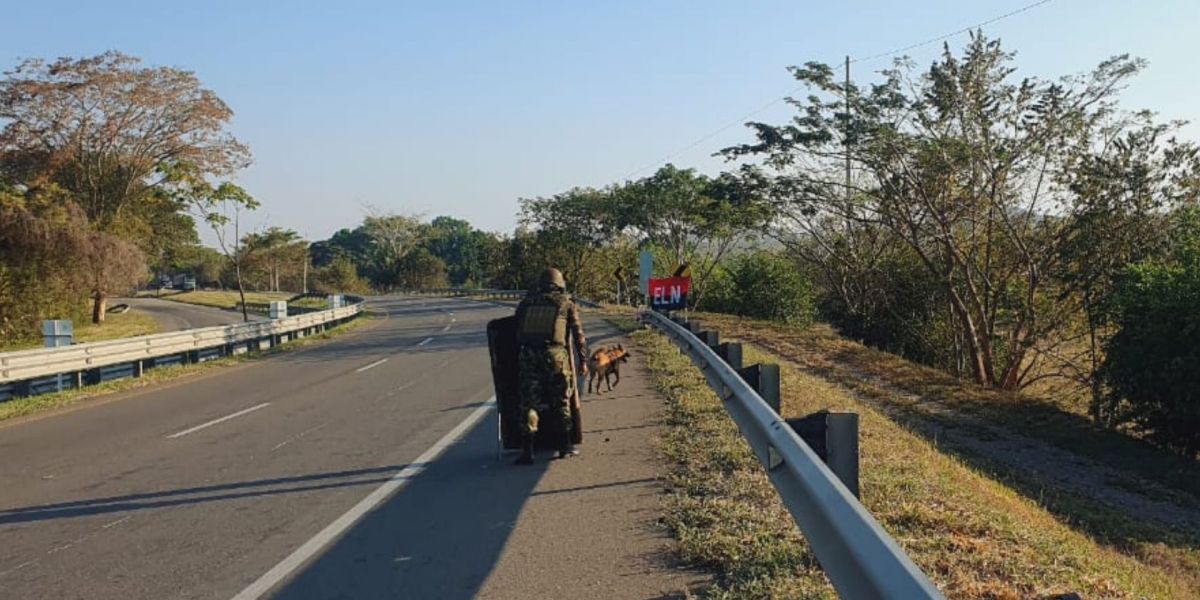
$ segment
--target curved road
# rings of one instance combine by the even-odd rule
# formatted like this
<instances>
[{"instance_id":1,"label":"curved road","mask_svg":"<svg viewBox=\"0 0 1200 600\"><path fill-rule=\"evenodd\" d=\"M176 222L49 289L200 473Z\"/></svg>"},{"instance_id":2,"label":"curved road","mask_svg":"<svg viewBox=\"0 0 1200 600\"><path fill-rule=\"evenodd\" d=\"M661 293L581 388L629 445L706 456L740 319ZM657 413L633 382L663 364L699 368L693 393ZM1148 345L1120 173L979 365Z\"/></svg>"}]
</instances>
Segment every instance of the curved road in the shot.
<instances>
[{"instance_id":1,"label":"curved road","mask_svg":"<svg viewBox=\"0 0 1200 600\"><path fill-rule=\"evenodd\" d=\"M130 305L132 310L145 312L157 320L164 332L241 323L243 319L240 313L222 309L148 297L120 298L112 300L110 304L126 303ZM259 315L249 314L250 320L259 320L265 318Z\"/></svg>"}]
</instances>

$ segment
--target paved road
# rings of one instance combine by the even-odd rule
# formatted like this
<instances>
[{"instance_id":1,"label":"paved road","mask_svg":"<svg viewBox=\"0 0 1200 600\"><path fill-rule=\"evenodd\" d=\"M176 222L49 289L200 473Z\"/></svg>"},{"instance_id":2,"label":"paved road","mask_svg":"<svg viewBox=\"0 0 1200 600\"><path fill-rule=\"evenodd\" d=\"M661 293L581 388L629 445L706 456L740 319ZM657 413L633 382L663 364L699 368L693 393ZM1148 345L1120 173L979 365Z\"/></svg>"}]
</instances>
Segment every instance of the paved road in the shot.
<instances>
[{"instance_id":1,"label":"paved road","mask_svg":"<svg viewBox=\"0 0 1200 600\"><path fill-rule=\"evenodd\" d=\"M429 455L425 452L476 411L492 394L483 330L485 321L509 311L489 305L437 299L378 302L389 318L328 344L284 354L266 361L50 417L0 427L0 598L232 598L386 483L402 483ZM461 557L473 563L489 561L489 548L465 549ZM477 435L495 435L489 420Z\"/></svg>"},{"instance_id":2,"label":"paved road","mask_svg":"<svg viewBox=\"0 0 1200 600\"><path fill-rule=\"evenodd\" d=\"M112 300L109 305L123 303L131 305L132 310L145 312L157 320L164 331L174 331L239 323L243 321L241 313L216 308L153 298L143 297L139 298L121 298ZM250 320L258 320L264 317L250 313Z\"/></svg>"}]
</instances>

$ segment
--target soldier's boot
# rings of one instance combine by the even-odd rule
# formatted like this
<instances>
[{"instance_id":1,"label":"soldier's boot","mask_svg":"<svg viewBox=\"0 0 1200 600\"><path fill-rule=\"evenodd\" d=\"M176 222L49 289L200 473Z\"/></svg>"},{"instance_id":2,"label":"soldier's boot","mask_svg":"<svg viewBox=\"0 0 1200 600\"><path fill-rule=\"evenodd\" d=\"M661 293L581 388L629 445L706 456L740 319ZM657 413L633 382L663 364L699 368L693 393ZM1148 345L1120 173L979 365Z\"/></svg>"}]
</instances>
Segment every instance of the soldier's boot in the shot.
<instances>
[{"instance_id":1,"label":"soldier's boot","mask_svg":"<svg viewBox=\"0 0 1200 600\"><path fill-rule=\"evenodd\" d=\"M513 464L517 465L532 465L534 462L534 442L533 435L525 435L523 440L522 453Z\"/></svg>"},{"instance_id":2,"label":"soldier's boot","mask_svg":"<svg viewBox=\"0 0 1200 600\"><path fill-rule=\"evenodd\" d=\"M578 450L571 441L571 436L569 430L560 438L558 450L558 458L568 458L580 455Z\"/></svg>"}]
</instances>

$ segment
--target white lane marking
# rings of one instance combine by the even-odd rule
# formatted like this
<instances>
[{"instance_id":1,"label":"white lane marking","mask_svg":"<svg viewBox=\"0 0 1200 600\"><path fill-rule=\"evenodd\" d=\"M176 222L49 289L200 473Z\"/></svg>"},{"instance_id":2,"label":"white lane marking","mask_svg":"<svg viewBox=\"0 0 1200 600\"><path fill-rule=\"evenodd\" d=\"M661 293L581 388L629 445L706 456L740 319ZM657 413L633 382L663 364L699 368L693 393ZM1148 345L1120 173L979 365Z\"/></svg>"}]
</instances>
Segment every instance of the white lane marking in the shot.
<instances>
[{"instance_id":1,"label":"white lane marking","mask_svg":"<svg viewBox=\"0 0 1200 600\"><path fill-rule=\"evenodd\" d=\"M120 519L109 523L103 526L102 525L102 529L108 529L114 526L118 525L131 519L133 516L127 516Z\"/></svg>"},{"instance_id":2,"label":"white lane marking","mask_svg":"<svg viewBox=\"0 0 1200 600\"><path fill-rule=\"evenodd\" d=\"M359 368L355 370L355 373L360 373L385 363L389 359L384 358Z\"/></svg>"},{"instance_id":3,"label":"white lane marking","mask_svg":"<svg viewBox=\"0 0 1200 600\"><path fill-rule=\"evenodd\" d=\"M298 548L294 552L236 595L231 600L250 600L260 598L330 544L377 506L399 491L410 481L426 469L428 465L439 456L468 430L481 420L485 414L495 406L495 397L493 396L452 429L410 464L378 487L352 508Z\"/></svg>"},{"instance_id":4,"label":"white lane marking","mask_svg":"<svg viewBox=\"0 0 1200 600\"><path fill-rule=\"evenodd\" d=\"M272 448L272 451L276 450L282 447L307 435L325 427L329 423L325 423L309 429L278 444Z\"/></svg>"},{"instance_id":5,"label":"white lane marking","mask_svg":"<svg viewBox=\"0 0 1200 600\"><path fill-rule=\"evenodd\" d=\"M451 325L446 325L442 330L442 332L446 332L450 331L451 327Z\"/></svg>"},{"instance_id":6,"label":"white lane marking","mask_svg":"<svg viewBox=\"0 0 1200 600\"><path fill-rule=\"evenodd\" d=\"M428 344L433 341L434 337L428 337L416 345L419 347L424 346Z\"/></svg>"},{"instance_id":7,"label":"white lane marking","mask_svg":"<svg viewBox=\"0 0 1200 600\"><path fill-rule=\"evenodd\" d=\"M269 406L271 402L265 402L260 404L213 420L191 428L166 436L168 440L184 436L206 428L232 419Z\"/></svg>"}]
</instances>

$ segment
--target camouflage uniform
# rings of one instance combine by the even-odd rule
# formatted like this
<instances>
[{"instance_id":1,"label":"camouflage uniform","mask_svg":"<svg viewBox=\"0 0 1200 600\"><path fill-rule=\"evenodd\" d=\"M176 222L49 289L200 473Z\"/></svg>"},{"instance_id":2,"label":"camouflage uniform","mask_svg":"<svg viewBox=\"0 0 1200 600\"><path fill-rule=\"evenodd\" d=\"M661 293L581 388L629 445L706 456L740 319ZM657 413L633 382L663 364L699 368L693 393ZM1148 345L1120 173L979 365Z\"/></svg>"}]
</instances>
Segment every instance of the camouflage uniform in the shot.
<instances>
[{"instance_id":1,"label":"camouflage uniform","mask_svg":"<svg viewBox=\"0 0 1200 600\"><path fill-rule=\"evenodd\" d=\"M565 344L553 339L522 342L519 357L519 386L521 414L526 416L522 421L522 430L528 436L543 428L556 435L568 435L572 424L570 402L576 385L570 362L571 356ZM586 355L586 342L578 310L570 295L555 287L543 287L542 290L531 292L519 305L516 311L519 331L529 320L535 320L538 310L554 320L563 333L570 331L580 356ZM544 428L539 426L539 418L549 419Z\"/></svg>"}]
</instances>

